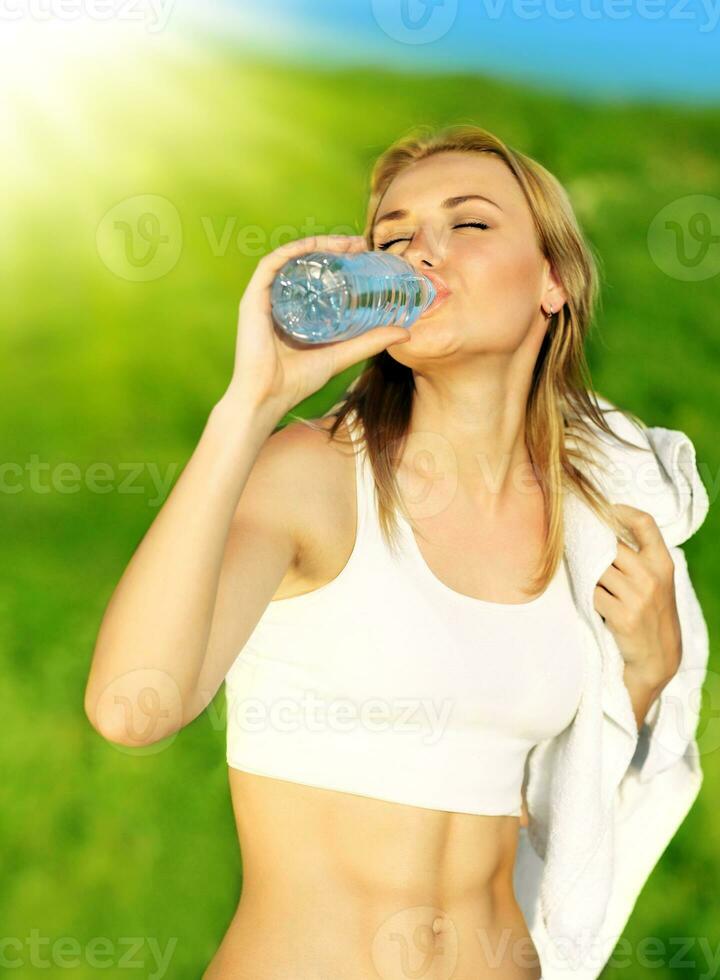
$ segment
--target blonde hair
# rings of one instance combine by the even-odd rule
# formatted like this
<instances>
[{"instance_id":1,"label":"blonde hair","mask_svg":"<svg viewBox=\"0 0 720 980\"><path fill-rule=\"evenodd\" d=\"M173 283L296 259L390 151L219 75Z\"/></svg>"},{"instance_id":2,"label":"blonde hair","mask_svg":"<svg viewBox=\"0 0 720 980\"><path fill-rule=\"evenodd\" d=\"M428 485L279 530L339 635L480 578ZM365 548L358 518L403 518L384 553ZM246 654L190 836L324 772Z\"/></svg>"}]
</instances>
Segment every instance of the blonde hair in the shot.
<instances>
[{"instance_id":1,"label":"blonde hair","mask_svg":"<svg viewBox=\"0 0 720 980\"><path fill-rule=\"evenodd\" d=\"M415 162L445 151L494 154L504 162L520 185L531 211L540 248L550 262L566 293L567 302L552 315L535 364L526 407L525 436L529 455L543 495L547 535L540 566L526 593L531 596L544 590L555 573L564 551L562 494L568 490L578 493L619 538L626 538L626 530L602 493L579 467L591 461L582 446L603 452L596 439L593 425L612 438L639 449L610 428L603 415L607 411L597 403L583 349L598 297L598 263L578 224L569 197L560 182L538 162L509 146L485 129L472 125L457 125L433 132L421 127L393 143L373 164L365 232L369 250L374 249L372 228L379 204L391 181ZM402 500L395 474L395 450L404 446L410 420L414 388L412 369L397 362L385 349L371 358L339 402L325 414L337 416L328 431L333 439L347 414L355 411L362 424L362 436L375 479L379 522L385 541L392 550L397 546L396 510L400 510L412 526L416 527ZM642 427L642 422L630 412L620 413ZM569 433L574 445L566 444Z\"/></svg>"}]
</instances>

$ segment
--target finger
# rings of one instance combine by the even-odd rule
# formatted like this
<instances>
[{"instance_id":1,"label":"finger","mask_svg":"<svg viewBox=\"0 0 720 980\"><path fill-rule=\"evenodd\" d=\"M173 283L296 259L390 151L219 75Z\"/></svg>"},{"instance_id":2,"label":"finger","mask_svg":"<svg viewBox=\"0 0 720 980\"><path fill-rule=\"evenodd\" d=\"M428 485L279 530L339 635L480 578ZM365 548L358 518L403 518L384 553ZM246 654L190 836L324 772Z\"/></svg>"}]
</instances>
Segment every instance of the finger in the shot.
<instances>
[{"instance_id":1,"label":"finger","mask_svg":"<svg viewBox=\"0 0 720 980\"><path fill-rule=\"evenodd\" d=\"M647 512L626 504L615 504L614 508L618 511L621 520L628 526L636 540L641 551L645 549L653 550L657 548L665 548L664 540L655 520L652 515Z\"/></svg>"},{"instance_id":2,"label":"finger","mask_svg":"<svg viewBox=\"0 0 720 980\"><path fill-rule=\"evenodd\" d=\"M618 553L613 565L625 575L632 587L641 590L648 585L648 580L657 575L663 576L670 573L674 566L672 558L663 540L662 556L659 551L644 548L642 554L620 542L618 548Z\"/></svg>"},{"instance_id":3,"label":"finger","mask_svg":"<svg viewBox=\"0 0 720 980\"><path fill-rule=\"evenodd\" d=\"M637 550L624 542L618 539L617 554L612 564L626 574L632 575L638 568L642 561Z\"/></svg>"},{"instance_id":4,"label":"finger","mask_svg":"<svg viewBox=\"0 0 720 980\"><path fill-rule=\"evenodd\" d=\"M394 344L401 344L410 340L411 336L408 328L393 326L375 327L349 340L337 342L332 345L333 363L333 375L353 365L376 354Z\"/></svg>"},{"instance_id":5,"label":"finger","mask_svg":"<svg viewBox=\"0 0 720 980\"><path fill-rule=\"evenodd\" d=\"M620 601L604 588L602 585L598 584L595 588L593 596L593 603L596 610L603 618L607 622L613 623L616 613L620 608Z\"/></svg>"},{"instance_id":6,"label":"finger","mask_svg":"<svg viewBox=\"0 0 720 980\"><path fill-rule=\"evenodd\" d=\"M628 594L628 588L627 577L613 564L607 568L599 580L599 583L610 593L619 599L623 599Z\"/></svg>"}]
</instances>

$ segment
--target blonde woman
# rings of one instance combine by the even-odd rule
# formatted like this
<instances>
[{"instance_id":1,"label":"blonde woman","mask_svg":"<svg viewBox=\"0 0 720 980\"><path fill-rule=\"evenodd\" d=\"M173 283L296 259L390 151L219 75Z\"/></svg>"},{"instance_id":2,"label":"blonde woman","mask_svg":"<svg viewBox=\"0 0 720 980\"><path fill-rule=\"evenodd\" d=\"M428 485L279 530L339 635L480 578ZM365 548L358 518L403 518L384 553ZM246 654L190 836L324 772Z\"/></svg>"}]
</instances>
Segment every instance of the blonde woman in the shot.
<instances>
[{"instance_id":1,"label":"blonde woman","mask_svg":"<svg viewBox=\"0 0 720 980\"><path fill-rule=\"evenodd\" d=\"M234 376L209 418L196 450L123 575L102 621L86 693L86 714L104 737L126 745L158 741L193 721L226 681L229 781L244 865L240 904L204 977L208 980L407 980L538 980L545 972L512 885L518 841L528 820L523 793L528 754L572 727L585 679L583 636L563 553L563 497L579 494L618 536L618 559L596 588L596 608L622 641L627 691L638 726L679 667L680 633L670 558L662 538L646 521L639 553L626 543L628 527L583 473L581 447L600 432L614 436L590 387L583 349L597 292L596 266L561 185L544 167L480 128L465 126L407 136L388 149L375 164L364 236L357 238L312 238L287 244L261 259L240 301ZM268 287L287 258L313 250L380 250L401 256L437 284L437 299L409 330L391 326L312 349L289 343L273 328ZM285 414L345 368L369 360L333 414L277 428ZM142 738L127 720L158 706ZM652 576L653 604L637 596Z\"/></svg>"}]
</instances>

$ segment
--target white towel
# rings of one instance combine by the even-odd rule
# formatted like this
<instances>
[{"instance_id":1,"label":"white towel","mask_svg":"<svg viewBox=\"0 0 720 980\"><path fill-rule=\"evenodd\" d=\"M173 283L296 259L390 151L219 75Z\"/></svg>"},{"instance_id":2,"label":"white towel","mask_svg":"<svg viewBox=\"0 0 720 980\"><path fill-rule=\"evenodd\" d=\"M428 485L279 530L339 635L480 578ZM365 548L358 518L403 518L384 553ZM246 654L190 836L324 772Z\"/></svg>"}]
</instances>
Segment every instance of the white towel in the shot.
<instances>
[{"instance_id":1,"label":"white towel","mask_svg":"<svg viewBox=\"0 0 720 980\"><path fill-rule=\"evenodd\" d=\"M515 891L540 954L544 980L568 977L591 980L598 976L622 931L644 882L696 798L702 778L695 735L698 719L698 694L705 677L708 653L707 629L680 544L692 536L705 519L710 503L697 470L694 445L684 433L659 427L640 429L617 410L605 416L616 432L653 452L640 452L603 439L602 449L611 459L599 458L591 473L612 503L626 503L652 513L676 564L675 584L683 644L682 667L662 692L639 739L630 697L623 680L624 662L614 638L593 605L594 586L617 555L616 536L576 494L565 495L565 557L578 609L586 628L586 678L577 714L565 731L533 748L528 759L527 799L529 823L521 837L515 869ZM600 397L601 407L615 407Z\"/></svg>"}]
</instances>

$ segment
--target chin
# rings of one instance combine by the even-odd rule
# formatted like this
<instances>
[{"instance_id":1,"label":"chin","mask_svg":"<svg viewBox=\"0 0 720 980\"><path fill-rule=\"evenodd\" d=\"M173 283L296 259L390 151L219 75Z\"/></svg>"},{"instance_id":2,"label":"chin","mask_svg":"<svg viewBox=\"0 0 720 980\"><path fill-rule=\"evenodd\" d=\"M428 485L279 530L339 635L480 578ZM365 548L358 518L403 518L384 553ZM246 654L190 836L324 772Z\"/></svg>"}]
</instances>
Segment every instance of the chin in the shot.
<instances>
[{"instance_id":1,"label":"chin","mask_svg":"<svg viewBox=\"0 0 720 980\"><path fill-rule=\"evenodd\" d=\"M404 343L388 347L387 351L397 362L410 366L421 363L422 361L453 353L461 347L462 338L457 334L457 330L446 323L444 325L433 319L422 321L418 320L409 330L411 339Z\"/></svg>"}]
</instances>

